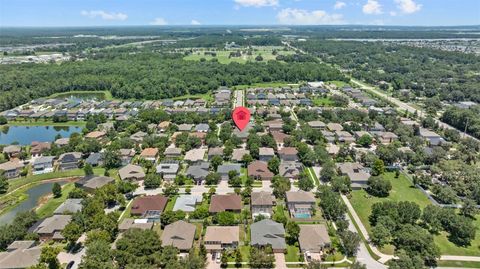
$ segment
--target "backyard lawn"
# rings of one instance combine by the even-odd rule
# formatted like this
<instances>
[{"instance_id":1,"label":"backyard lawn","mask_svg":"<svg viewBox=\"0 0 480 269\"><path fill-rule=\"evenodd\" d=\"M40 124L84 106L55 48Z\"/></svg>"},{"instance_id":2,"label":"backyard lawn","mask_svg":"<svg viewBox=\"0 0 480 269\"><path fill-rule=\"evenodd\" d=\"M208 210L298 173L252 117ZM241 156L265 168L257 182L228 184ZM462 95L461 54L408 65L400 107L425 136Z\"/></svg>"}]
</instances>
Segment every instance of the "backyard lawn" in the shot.
<instances>
[{"instance_id":1,"label":"backyard lawn","mask_svg":"<svg viewBox=\"0 0 480 269\"><path fill-rule=\"evenodd\" d=\"M36 211L40 219L41 218L47 217L53 215L54 211L66 200L70 192L74 189L75 185L73 182L65 184L62 188L62 193L61 197L57 198L53 198L52 196L46 197L47 201L40 206L38 207Z\"/></svg>"},{"instance_id":2,"label":"backyard lawn","mask_svg":"<svg viewBox=\"0 0 480 269\"><path fill-rule=\"evenodd\" d=\"M392 185L392 190L387 198L379 198L371 196L364 190L356 190L352 191L352 195L350 201L356 212L369 233L370 233L371 227L368 218L371 213L371 208L374 203L385 201L412 201L419 205L422 210L424 208L432 202L418 189L414 187L407 177L401 173L399 178L395 178L393 173L386 173L384 177L391 181ZM436 243L439 247L443 255L471 255L480 256L480 230L477 229L476 237L471 246L466 248L456 246L456 245L448 241L446 232L434 237ZM387 254L392 254L394 250L394 246L388 245L381 249L381 251ZM480 228L480 215L477 215L476 226Z\"/></svg>"},{"instance_id":3,"label":"backyard lawn","mask_svg":"<svg viewBox=\"0 0 480 269\"><path fill-rule=\"evenodd\" d=\"M252 55L243 54L239 57L229 57L231 52L242 51L245 49L215 50L217 51L207 50L200 50L196 51L189 55L184 57L184 60L201 61L199 60L203 58L207 60L218 59L219 63L226 64L233 62L241 63L245 63L249 61L256 61L255 58L260 55L263 59L262 63L263 62L276 59L276 55L289 55L295 53L292 51L284 51L282 47L272 47L254 47ZM272 53L275 48L279 54L275 55ZM210 52L216 53L216 57L208 54ZM207 55L204 53L207 52Z\"/></svg>"},{"instance_id":4,"label":"backyard lawn","mask_svg":"<svg viewBox=\"0 0 480 269\"><path fill-rule=\"evenodd\" d=\"M299 247L298 247L294 245L287 245L287 253L285 256L285 261L288 262L296 262L300 261L299 256L300 258L300 252Z\"/></svg>"}]
</instances>

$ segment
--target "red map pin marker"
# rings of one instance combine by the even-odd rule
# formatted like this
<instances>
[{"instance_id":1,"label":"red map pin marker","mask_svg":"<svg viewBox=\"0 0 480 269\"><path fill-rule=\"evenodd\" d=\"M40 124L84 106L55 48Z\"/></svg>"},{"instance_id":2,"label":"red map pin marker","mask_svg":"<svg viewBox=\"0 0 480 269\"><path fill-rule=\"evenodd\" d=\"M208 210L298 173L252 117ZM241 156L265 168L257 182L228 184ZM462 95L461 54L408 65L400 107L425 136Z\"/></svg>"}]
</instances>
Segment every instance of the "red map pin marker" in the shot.
<instances>
[{"instance_id":1,"label":"red map pin marker","mask_svg":"<svg viewBox=\"0 0 480 269\"><path fill-rule=\"evenodd\" d=\"M233 121L240 130L241 131L248 125L250 118L251 115L249 109L248 109L245 107L237 107L233 110L232 115Z\"/></svg>"}]
</instances>

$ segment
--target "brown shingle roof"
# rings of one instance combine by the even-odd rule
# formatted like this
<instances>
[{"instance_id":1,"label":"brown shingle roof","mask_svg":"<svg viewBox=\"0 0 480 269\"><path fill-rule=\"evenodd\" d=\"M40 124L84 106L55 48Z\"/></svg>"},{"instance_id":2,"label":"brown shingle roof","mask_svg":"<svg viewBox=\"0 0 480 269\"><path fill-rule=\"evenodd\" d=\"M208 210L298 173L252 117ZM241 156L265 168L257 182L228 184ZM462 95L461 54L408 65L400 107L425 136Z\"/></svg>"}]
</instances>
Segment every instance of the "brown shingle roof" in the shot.
<instances>
[{"instance_id":1,"label":"brown shingle roof","mask_svg":"<svg viewBox=\"0 0 480 269\"><path fill-rule=\"evenodd\" d=\"M142 157L153 157L157 156L158 152L158 149L156 148L145 148L140 155Z\"/></svg>"},{"instance_id":2,"label":"brown shingle roof","mask_svg":"<svg viewBox=\"0 0 480 269\"><path fill-rule=\"evenodd\" d=\"M241 210L242 207L241 202L241 198L239 195L235 194L228 194L224 195L216 195L212 196L211 201L210 207L209 208L209 212L214 213L226 211L234 211Z\"/></svg>"},{"instance_id":3,"label":"brown shingle roof","mask_svg":"<svg viewBox=\"0 0 480 269\"><path fill-rule=\"evenodd\" d=\"M273 178L274 174L268 169L268 165L266 162L260 161L254 161L248 165L247 172L248 172L248 176L251 176L267 180L271 180Z\"/></svg>"},{"instance_id":4,"label":"brown shingle roof","mask_svg":"<svg viewBox=\"0 0 480 269\"><path fill-rule=\"evenodd\" d=\"M173 246L181 250L187 250L191 249L193 242L195 234L196 226L181 220L166 226L161 236L162 246Z\"/></svg>"},{"instance_id":5,"label":"brown shingle roof","mask_svg":"<svg viewBox=\"0 0 480 269\"><path fill-rule=\"evenodd\" d=\"M152 196L148 196L140 197L134 200L133 203L131 210L131 214L134 215L142 215L148 211L158 211L163 212L164 209L168 201L168 198L164 196L160 195L154 195Z\"/></svg>"},{"instance_id":6,"label":"brown shingle roof","mask_svg":"<svg viewBox=\"0 0 480 269\"><path fill-rule=\"evenodd\" d=\"M251 195L251 205L273 205L274 203L274 198L272 194L268 192L262 191L258 192L252 192Z\"/></svg>"}]
</instances>

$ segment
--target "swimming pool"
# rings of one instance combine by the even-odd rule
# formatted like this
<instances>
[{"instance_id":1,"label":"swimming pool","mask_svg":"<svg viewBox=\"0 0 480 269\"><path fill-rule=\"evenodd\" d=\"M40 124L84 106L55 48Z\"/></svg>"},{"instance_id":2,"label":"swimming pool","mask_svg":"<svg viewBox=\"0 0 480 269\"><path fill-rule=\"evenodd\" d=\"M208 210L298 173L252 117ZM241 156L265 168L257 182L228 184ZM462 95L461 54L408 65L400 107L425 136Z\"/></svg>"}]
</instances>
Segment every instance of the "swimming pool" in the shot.
<instances>
[{"instance_id":1,"label":"swimming pool","mask_svg":"<svg viewBox=\"0 0 480 269\"><path fill-rule=\"evenodd\" d=\"M308 213L295 213L295 218L303 219L307 219L311 217L312 216Z\"/></svg>"}]
</instances>

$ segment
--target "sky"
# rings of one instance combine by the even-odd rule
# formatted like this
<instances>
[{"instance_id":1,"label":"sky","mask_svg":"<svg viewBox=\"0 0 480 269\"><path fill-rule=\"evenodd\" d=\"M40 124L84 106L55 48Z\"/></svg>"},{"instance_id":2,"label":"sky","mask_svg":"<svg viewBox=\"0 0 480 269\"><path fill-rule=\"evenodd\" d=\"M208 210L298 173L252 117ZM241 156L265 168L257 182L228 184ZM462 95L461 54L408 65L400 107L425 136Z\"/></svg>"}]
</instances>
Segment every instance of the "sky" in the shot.
<instances>
[{"instance_id":1,"label":"sky","mask_svg":"<svg viewBox=\"0 0 480 269\"><path fill-rule=\"evenodd\" d=\"M86 26L139 25L331 25L355 24L370 25L409 25L432 26L469 25L480 25L480 0L0 0L0 26Z\"/></svg>"}]
</instances>

